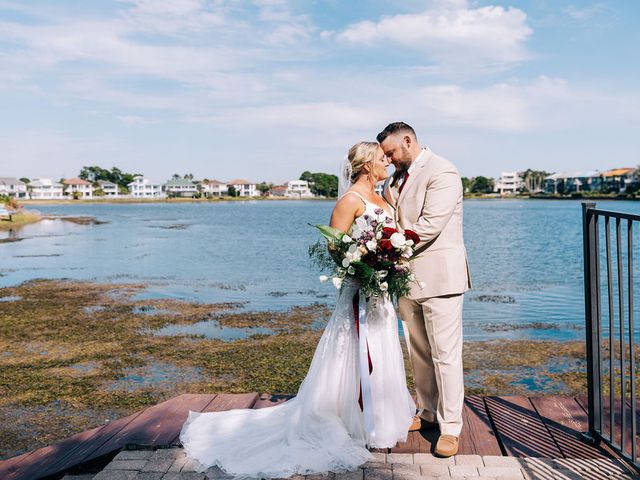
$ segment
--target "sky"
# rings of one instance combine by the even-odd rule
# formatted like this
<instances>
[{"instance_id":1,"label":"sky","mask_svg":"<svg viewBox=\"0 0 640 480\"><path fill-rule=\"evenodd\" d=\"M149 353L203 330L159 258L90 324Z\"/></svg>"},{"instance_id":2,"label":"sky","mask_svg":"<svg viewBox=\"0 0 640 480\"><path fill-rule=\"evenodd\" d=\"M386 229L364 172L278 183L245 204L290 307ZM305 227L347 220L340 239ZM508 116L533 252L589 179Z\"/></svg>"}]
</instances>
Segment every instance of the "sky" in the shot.
<instances>
[{"instance_id":1,"label":"sky","mask_svg":"<svg viewBox=\"0 0 640 480\"><path fill-rule=\"evenodd\" d=\"M225 181L240 177L252 181L281 182L298 177L304 171L335 173L351 144L371 139L391 121L405 121L415 128L420 142L454 163L463 176L499 176L501 172L531 168L554 172L640 165L640 53L640 3L635 0L590 1L538 0L405 0L397 3L386 0L91 0L0 0L0 176L68 178L77 175L84 165L141 173L160 182L175 173Z\"/></svg>"}]
</instances>

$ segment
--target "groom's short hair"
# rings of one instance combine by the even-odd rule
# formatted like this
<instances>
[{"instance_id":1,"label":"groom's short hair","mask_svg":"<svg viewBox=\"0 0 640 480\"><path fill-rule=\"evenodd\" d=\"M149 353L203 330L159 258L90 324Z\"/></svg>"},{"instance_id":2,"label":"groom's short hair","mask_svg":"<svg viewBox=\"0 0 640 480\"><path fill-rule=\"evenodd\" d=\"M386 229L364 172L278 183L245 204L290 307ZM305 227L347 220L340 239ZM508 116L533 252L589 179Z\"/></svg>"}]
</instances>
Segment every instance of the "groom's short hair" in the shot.
<instances>
[{"instance_id":1,"label":"groom's short hair","mask_svg":"<svg viewBox=\"0 0 640 480\"><path fill-rule=\"evenodd\" d=\"M386 126L384 130L378 134L376 138L378 143L382 143L387 137L393 134L400 132L404 132L409 133L417 140L416 134L413 128L409 125L403 122L395 122Z\"/></svg>"}]
</instances>

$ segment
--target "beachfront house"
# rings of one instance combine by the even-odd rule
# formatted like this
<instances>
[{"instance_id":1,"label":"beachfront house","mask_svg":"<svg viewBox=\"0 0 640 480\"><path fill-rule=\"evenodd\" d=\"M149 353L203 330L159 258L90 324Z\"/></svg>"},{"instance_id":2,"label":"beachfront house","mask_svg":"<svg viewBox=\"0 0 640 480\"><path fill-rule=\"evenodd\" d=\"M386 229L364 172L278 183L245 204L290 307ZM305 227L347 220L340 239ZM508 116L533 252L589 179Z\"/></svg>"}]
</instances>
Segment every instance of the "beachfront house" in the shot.
<instances>
[{"instance_id":1,"label":"beachfront house","mask_svg":"<svg viewBox=\"0 0 640 480\"><path fill-rule=\"evenodd\" d=\"M631 167L625 167L623 168L619 168L606 171L601 173L602 179L602 187L606 192L619 193L624 193L631 186L638 182L638 178L636 174L636 169Z\"/></svg>"},{"instance_id":2,"label":"beachfront house","mask_svg":"<svg viewBox=\"0 0 640 480\"><path fill-rule=\"evenodd\" d=\"M310 189L307 181L303 180L292 180L287 183L287 190L285 196L295 198L308 198L314 196Z\"/></svg>"},{"instance_id":3,"label":"beachfront house","mask_svg":"<svg viewBox=\"0 0 640 480\"><path fill-rule=\"evenodd\" d=\"M565 194L594 191L599 191L602 185L602 178L601 173L596 169L591 171L577 172L562 172L553 174L546 177L544 181L544 192L552 194Z\"/></svg>"},{"instance_id":4,"label":"beachfront house","mask_svg":"<svg viewBox=\"0 0 640 480\"><path fill-rule=\"evenodd\" d=\"M104 180L100 180L96 183L98 183L100 189L103 192L104 196L111 197L119 197L119 186L112 182Z\"/></svg>"},{"instance_id":5,"label":"beachfront house","mask_svg":"<svg viewBox=\"0 0 640 480\"><path fill-rule=\"evenodd\" d=\"M63 197L63 185L59 183L55 182L48 178L35 178L27 185L30 198L39 200L62 199Z\"/></svg>"},{"instance_id":6,"label":"beachfront house","mask_svg":"<svg viewBox=\"0 0 640 480\"><path fill-rule=\"evenodd\" d=\"M162 189L162 184L140 175L133 178L135 180L127 185L128 188L132 197L137 198L163 198L165 195Z\"/></svg>"},{"instance_id":7,"label":"beachfront house","mask_svg":"<svg viewBox=\"0 0 640 480\"><path fill-rule=\"evenodd\" d=\"M0 195L2 195L14 198L23 199L27 197L28 193L27 185L25 183L14 177L0 177Z\"/></svg>"},{"instance_id":8,"label":"beachfront house","mask_svg":"<svg viewBox=\"0 0 640 480\"><path fill-rule=\"evenodd\" d=\"M501 175L496 182L494 188L494 192L498 193L501 195L512 195L517 193L523 189L524 185L523 180L519 172L512 171L514 172L502 172Z\"/></svg>"},{"instance_id":9,"label":"beachfront house","mask_svg":"<svg viewBox=\"0 0 640 480\"><path fill-rule=\"evenodd\" d=\"M274 197L286 197L287 195L288 190L288 186L282 185L278 185L280 186L275 186L270 189L269 194Z\"/></svg>"},{"instance_id":10,"label":"beachfront house","mask_svg":"<svg viewBox=\"0 0 640 480\"><path fill-rule=\"evenodd\" d=\"M77 178L72 178L63 180L63 191L64 195L68 197L84 199L93 197L93 193L94 189L91 183L85 180L75 177Z\"/></svg>"},{"instance_id":11,"label":"beachfront house","mask_svg":"<svg viewBox=\"0 0 640 480\"><path fill-rule=\"evenodd\" d=\"M233 186L237 192L237 196L242 197L259 197L261 194L257 188L257 184L246 180L240 179L236 179L227 183L228 186Z\"/></svg>"},{"instance_id":12,"label":"beachfront house","mask_svg":"<svg viewBox=\"0 0 640 480\"><path fill-rule=\"evenodd\" d=\"M202 182L201 186L201 190L202 194L206 197L220 197L228 194L228 185L215 179Z\"/></svg>"},{"instance_id":13,"label":"beachfront house","mask_svg":"<svg viewBox=\"0 0 640 480\"><path fill-rule=\"evenodd\" d=\"M175 197L192 198L198 195L198 189L195 183L183 178L173 178L167 182L164 186L164 191L168 197Z\"/></svg>"}]
</instances>

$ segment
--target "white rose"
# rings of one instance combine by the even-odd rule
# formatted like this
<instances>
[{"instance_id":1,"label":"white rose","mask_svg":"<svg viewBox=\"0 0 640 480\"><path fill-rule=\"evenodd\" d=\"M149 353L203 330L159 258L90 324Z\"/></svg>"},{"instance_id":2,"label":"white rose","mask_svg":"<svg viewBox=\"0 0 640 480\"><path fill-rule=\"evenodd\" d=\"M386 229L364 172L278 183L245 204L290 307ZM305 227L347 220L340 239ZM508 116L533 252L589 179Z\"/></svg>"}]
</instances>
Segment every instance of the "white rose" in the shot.
<instances>
[{"instance_id":1,"label":"white rose","mask_svg":"<svg viewBox=\"0 0 640 480\"><path fill-rule=\"evenodd\" d=\"M359 249L355 249L357 250L352 254L351 255L351 262L356 262L361 260L362 256L362 254Z\"/></svg>"},{"instance_id":2,"label":"white rose","mask_svg":"<svg viewBox=\"0 0 640 480\"><path fill-rule=\"evenodd\" d=\"M343 281L341 278L337 277L332 277L332 282L336 289L340 289Z\"/></svg>"},{"instance_id":3,"label":"white rose","mask_svg":"<svg viewBox=\"0 0 640 480\"><path fill-rule=\"evenodd\" d=\"M320 282L324 283L328 281L329 277L325 275L321 275L319 278Z\"/></svg>"},{"instance_id":4,"label":"white rose","mask_svg":"<svg viewBox=\"0 0 640 480\"><path fill-rule=\"evenodd\" d=\"M403 249L402 257L406 258L410 258L411 257L413 253L413 249L411 247L405 246L404 251Z\"/></svg>"},{"instance_id":5,"label":"white rose","mask_svg":"<svg viewBox=\"0 0 640 480\"><path fill-rule=\"evenodd\" d=\"M353 241L353 240L350 236L345 234L344 236L343 234L342 241L345 243L349 243Z\"/></svg>"},{"instance_id":6,"label":"white rose","mask_svg":"<svg viewBox=\"0 0 640 480\"><path fill-rule=\"evenodd\" d=\"M403 235L397 232L390 236L390 238L391 244L396 248L401 248L405 246L406 241Z\"/></svg>"},{"instance_id":7,"label":"white rose","mask_svg":"<svg viewBox=\"0 0 640 480\"><path fill-rule=\"evenodd\" d=\"M414 244L413 240L409 240L411 239L407 240L406 241L406 245L409 246L413 246Z\"/></svg>"},{"instance_id":8,"label":"white rose","mask_svg":"<svg viewBox=\"0 0 640 480\"><path fill-rule=\"evenodd\" d=\"M352 244L351 246L350 244L348 251L350 254L354 254L358 249L358 245L356 244Z\"/></svg>"},{"instance_id":9,"label":"white rose","mask_svg":"<svg viewBox=\"0 0 640 480\"><path fill-rule=\"evenodd\" d=\"M350 264L350 259L347 257L345 257L342 261L342 265L344 268L348 268Z\"/></svg>"},{"instance_id":10,"label":"white rose","mask_svg":"<svg viewBox=\"0 0 640 480\"><path fill-rule=\"evenodd\" d=\"M370 240L366 242L366 246L368 250L374 252L377 246L377 242L374 240Z\"/></svg>"},{"instance_id":11,"label":"white rose","mask_svg":"<svg viewBox=\"0 0 640 480\"><path fill-rule=\"evenodd\" d=\"M353 266L349 266L347 270L347 271L350 275L354 275L355 273L355 268Z\"/></svg>"},{"instance_id":12,"label":"white rose","mask_svg":"<svg viewBox=\"0 0 640 480\"><path fill-rule=\"evenodd\" d=\"M388 290L388 286L387 282L383 282L380 284L380 288L383 292Z\"/></svg>"}]
</instances>

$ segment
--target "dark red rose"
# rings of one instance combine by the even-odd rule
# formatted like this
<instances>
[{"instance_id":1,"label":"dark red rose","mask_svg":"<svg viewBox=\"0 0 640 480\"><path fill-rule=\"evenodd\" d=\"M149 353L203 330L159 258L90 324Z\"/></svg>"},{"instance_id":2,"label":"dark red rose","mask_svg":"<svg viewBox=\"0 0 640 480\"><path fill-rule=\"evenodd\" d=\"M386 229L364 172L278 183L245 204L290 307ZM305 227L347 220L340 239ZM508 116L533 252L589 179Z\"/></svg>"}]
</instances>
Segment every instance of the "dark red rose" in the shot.
<instances>
[{"instance_id":1,"label":"dark red rose","mask_svg":"<svg viewBox=\"0 0 640 480\"><path fill-rule=\"evenodd\" d=\"M397 230L393 228L389 227L384 227L382 230L382 238L384 239L388 239L395 233L397 233Z\"/></svg>"},{"instance_id":2,"label":"dark red rose","mask_svg":"<svg viewBox=\"0 0 640 480\"><path fill-rule=\"evenodd\" d=\"M363 262L371 267L374 267L377 262L377 258L375 254L372 252L370 252L364 256L362 260Z\"/></svg>"},{"instance_id":3,"label":"dark red rose","mask_svg":"<svg viewBox=\"0 0 640 480\"><path fill-rule=\"evenodd\" d=\"M407 240L411 240L415 243L413 244L417 244L420 242L420 238L417 233L411 230L406 230L404 231L405 239Z\"/></svg>"},{"instance_id":4,"label":"dark red rose","mask_svg":"<svg viewBox=\"0 0 640 480\"><path fill-rule=\"evenodd\" d=\"M378 244L379 246L380 251L384 254L388 253L393 252L394 248L389 239L381 239Z\"/></svg>"}]
</instances>

